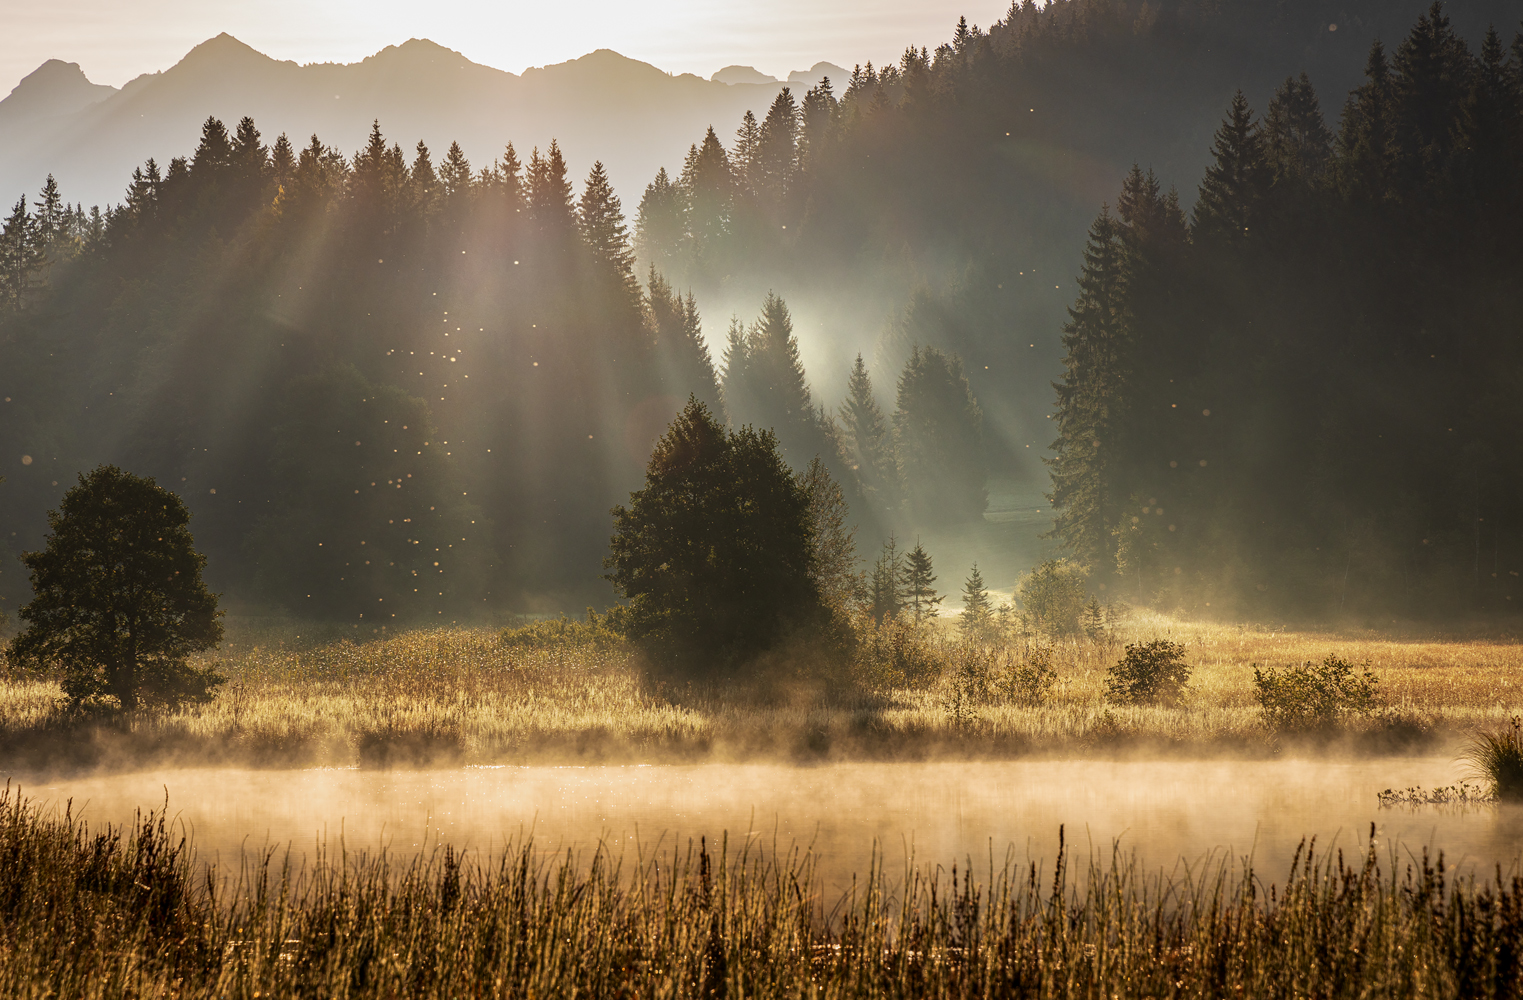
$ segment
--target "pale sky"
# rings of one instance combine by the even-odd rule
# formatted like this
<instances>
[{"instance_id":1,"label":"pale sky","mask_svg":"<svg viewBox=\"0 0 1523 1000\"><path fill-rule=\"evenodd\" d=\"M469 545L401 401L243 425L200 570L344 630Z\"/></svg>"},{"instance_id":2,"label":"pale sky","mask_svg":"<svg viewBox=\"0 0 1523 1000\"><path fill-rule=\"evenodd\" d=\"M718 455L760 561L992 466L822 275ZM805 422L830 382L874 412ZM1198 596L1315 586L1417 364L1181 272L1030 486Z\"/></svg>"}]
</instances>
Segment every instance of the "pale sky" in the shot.
<instances>
[{"instance_id":1,"label":"pale sky","mask_svg":"<svg viewBox=\"0 0 1523 1000\"><path fill-rule=\"evenodd\" d=\"M173 0L0 0L0 96L49 57L78 63L93 82L119 86L137 75L169 68L197 43L225 31L272 57L300 62L353 62L411 37L424 37L458 51L475 62L511 71L568 60L599 48L609 48L675 73L690 72L706 78L728 64L750 65L777 78L824 60L850 68L854 63L895 61L908 44L932 46L949 39L959 14L984 28L1008 11L1009 0L772 0L768 3L705 3L698 0L572 0L563 3L475 0Z\"/></svg>"}]
</instances>

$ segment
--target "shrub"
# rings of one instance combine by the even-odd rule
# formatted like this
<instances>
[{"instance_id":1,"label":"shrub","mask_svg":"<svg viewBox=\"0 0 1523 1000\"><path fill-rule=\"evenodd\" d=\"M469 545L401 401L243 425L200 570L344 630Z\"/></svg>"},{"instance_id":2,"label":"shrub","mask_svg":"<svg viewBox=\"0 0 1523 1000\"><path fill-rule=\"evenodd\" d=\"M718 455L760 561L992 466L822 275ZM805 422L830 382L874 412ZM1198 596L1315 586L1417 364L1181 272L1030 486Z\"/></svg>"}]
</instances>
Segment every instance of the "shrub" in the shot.
<instances>
[{"instance_id":1,"label":"shrub","mask_svg":"<svg viewBox=\"0 0 1523 1000\"><path fill-rule=\"evenodd\" d=\"M1011 702L1026 706L1036 706L1046 701L1057 678L1057 673L1051 663L1053 651L1050 645L1037 644L1023 662L1011 665L1006 672L1003 685L1006 696Z\"/></svg>"},{"instance_id":2,"label":"shrub","mask_svg":"<svg viewBox=\"0 0 1523 1000\"><path fill-rule=\"evenodd\" d=\"M1089 595L1085 584L1086 574L1080 566L1065 559L1045 561L1023 577L1017 585L1015 595L1034 633L1052 636L1069 636L1082 632L1080 619Z\"/></svg>"},{"instance_id":3,"label":"shrub","mask_svg":"<svg viewBox=\"0 0 1523 1000\"><path fill-rule=\"evenodd\" d=\"M1523 717L1513 717L1509 728L1494 732L1479 732L1470 741L1462 756L1471 766L1475 777L1489 782L1497 799L1511 801L1523 801Z\"/></svg>"},{"instance_id":4,"label":"shrub","mask_svg":"<svg viewBox=\"0 0 1523 1000\"><path fill-rule=\"evenodd\" d=\"M1352 717L1368 716L1376 707L1378 679L1368 670L1357 674L1355 666L1330 654L1319 666L1309 662L1279 671L1262 669L1254 664L1254 689L1266 725L1276 733L1309 732L1333 729Z\"/></svg>"},{"instance_id":5,"label":"shrub","mask_svg":"<svg viewBox=\"0 0 1523 1000\"><path fill-rule=\"evenodd\" d=\"M1105 693L1108 700L1125 704L1178 704L1188 693L1188 681L1192 670L1183 662L1185 646L1166 640L1159 639L1145 643L1127 644L1123 659L1107 671Z\"/></svg>"},{"instance_id":6,"label":"shrub","mask_svg":"<svg viewBox=\"0 0 1523 1000\"><path fill-rule=\"evenodd\" d=\"M511 648L536 650L555 649L573 649L581 651L602 652L620 647L626 641L623 627L624 609L617 606L600 615L590 606L586 612L586 620L581 622L568 618L563 614L557 618L534 621L520 627L503 629L499 634L500 642Z\"/></svg>"},{"instance_id":7,"label":"shrub","mask_svg":"<svg viewBox=\"0 0 1523 1000\"><path fill-rule=\"evenodd\" d=\"M888 614L876 622L868 611L862 611L852 617L855 639L852 664L853 679L858 686L872 690L880 690L901 686L924 689L935 683L941 677L943 664L927 641L923 630L917 627L909 616Z\"/></svg>"}]
</instances>

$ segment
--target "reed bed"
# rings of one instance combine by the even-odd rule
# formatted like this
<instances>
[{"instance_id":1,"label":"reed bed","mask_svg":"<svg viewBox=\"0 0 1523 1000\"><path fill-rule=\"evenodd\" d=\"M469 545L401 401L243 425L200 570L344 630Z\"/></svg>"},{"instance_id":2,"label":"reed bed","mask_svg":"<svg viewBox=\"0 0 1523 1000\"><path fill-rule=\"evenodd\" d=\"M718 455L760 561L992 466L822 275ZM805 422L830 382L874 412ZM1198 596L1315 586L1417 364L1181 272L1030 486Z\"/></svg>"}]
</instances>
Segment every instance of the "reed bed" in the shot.
<instances>
[{"instance_id":1,"label":"reed bed","mask_svg":"<svg viewBox=\"0 0 1523 1000\"><path fill-rule=\"evenodd\" d=\"M463 627L424 629L358 641L267 622L233 622L226 645L211 660L229 679L210 704L122 717L66 711L57 685L38 680L0 680L0 768L16 773L42 769L183 765L307 766L318 765L415 766L469 763L591 763L761 759L788 760L995 758L1037 754L1092 755L1144 753L1260 756L1294 750L1294 742L1268 730L1254 697L1252 664L1277 667L1337 655L1370 668L1379 679L1380 711L1320 740L1319 750L1367 753L1457 749L1473 732L1498 729L1523 709L1523 649L1513 640L1296 632L1138 615L1097 639L1063 639L1048 648L1057 680L1037 700L1014 697L995 679L970 696L959 678L960 648L949 625L929 640L942 664L941 678L914 686L861 687L842 693L792 690L769 698L716 686L671 687L647 683L627 649L575 646L524 648L505 644L495 630ZM1184 643L1193 672L1188 699L1176 706L1107 704L1103 679L1126 643L1158 637ZM1030 660L1037 643L1030 639L982 652L998 670Z\"/></svg>"},{"instance_id":2,"label":"reed bed","mask_svg":"<svg viewBox=\"0 0 1523 1000\"><path fill-rule=\"evenodd\" d=\"M645 857L540 855L529 842L494 858L457 854L447 846L405 859L334 852L295 868L274 853L233 873L202 866L173 825L152 812L127 828L90 829L69 813L42 813L9 787L0 802L0 995L19 998L262 997L428 998L496 996L701 997L1361 997L1516 998L1523 994L1523 878L1452 876L1442 859L1383 863L1373 839L1363 857L1323 856L1306 844L1281 882L1269 881L1246 860L1207 859L1169 874L1144 872L1122 852L1087 859L1078 879L1062 851L1051 866L915 867L892 876L876 863L839 899L821 895L809 855L702 844Z\"/></svg>"}]
</instances>

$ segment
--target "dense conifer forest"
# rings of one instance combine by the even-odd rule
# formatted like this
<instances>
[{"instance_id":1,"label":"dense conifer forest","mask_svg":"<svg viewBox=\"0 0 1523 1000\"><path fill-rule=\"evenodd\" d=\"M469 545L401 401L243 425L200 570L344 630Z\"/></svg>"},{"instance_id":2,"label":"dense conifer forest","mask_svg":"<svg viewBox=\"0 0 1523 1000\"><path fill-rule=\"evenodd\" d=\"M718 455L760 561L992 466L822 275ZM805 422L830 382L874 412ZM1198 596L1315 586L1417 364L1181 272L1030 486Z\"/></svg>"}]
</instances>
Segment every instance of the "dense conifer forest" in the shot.
<instances>
[{"instance_id":1,"label":"dense conifer forest","mask_svg":"<svg viewBox=\"0 0 1523 1000\"><path fill-rule=\"evenodd\" d=\"M120 204L86 211L53 186L13 204L0 234L0 449L8 482L1 486L0 593L12 607L26 595L13 553L40 543L44 513L81 470L111 460L185 495L212 585L244 605L343 620L405 621L606 601L601 572L612 508L638 486L652 444L691 396L733 427L770 428L797 473L817 455L844 490L865 550L890 533L979 522L991 472L1047 476L1030 457L1050 443L1054 541L1088 569L1092 586L1125 601L1249 614L1260 608L1333 613L1508 608L1523 530L1512 435L1518 298L1523 41L1498 31L1467 44L1438 6L1373 50L1354 92L1314 90L1316 74L1357 82L1359 67L1296 41L1306 21L1372 36L1389 17L1380 4L1240 3L1024 2L986 31L962 22L950 42L794 95L696 138L684 164L621 200L601 166L574 182L555 143L472 165L459 149L404 148L378 121L358 152L208 119L196 150L136 169ZM1085 172L1101 148L1147 147L1148 115L1184 114L1206 102L1224 116L1197 192L1168 190L1144 161L1125 179ZM882 350L843 373L804 371L788 298L838 290L842 309L886 308ZM1285 80L1262 110L1201 80ZM1283 38L1274 68L1234 58L1238 39ZM1081 262L1052 250L1076 239L1108 193ZM1055 344L1064 301L1063 368L1041 362L1036 343ZM739 295L752 305L735 317L704 310Z\"/></svg>"}]
</instances>

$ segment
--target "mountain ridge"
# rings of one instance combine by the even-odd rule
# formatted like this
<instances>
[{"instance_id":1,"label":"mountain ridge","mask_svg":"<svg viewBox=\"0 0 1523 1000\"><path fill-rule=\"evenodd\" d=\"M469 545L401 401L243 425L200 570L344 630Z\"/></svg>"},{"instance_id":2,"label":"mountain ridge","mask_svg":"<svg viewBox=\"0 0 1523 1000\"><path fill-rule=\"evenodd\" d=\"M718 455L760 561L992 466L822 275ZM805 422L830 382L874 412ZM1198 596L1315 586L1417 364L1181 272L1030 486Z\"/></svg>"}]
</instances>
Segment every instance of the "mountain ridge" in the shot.
<instances>
[{"instance_id":1,"label":"mountain ridge","mask_svg":"<svg viewBox=\"0 0 1523 1000\"><path fill-rule=\"evenodd\" d=\"M422 140L439 156L455 140L478 167L490 164L510 142L525 151L557 139L576 178L601 159L625 199L634 202L659 167L676 172L689 144L710 125L727 138L747 109L761 115L785 83L732 85L667 71L608 49L515 73L472 62L460 53L425 38L411 38L352 63L300 63L272 58L225 32L198 44L171 67L136 77L118 89L91 83L78 65L49 59L0 102L0 196L33 195L49 172L56 176L68 201L106 205L119 200L133 168L151 157L161 163L193 152L206 117L218 117L231 128L244 114L253 118L267 143L284 131L297 146L313 136L347 154L362 145L374 120L390 140L409 150Z\"/></svg>"}]
</instances>

